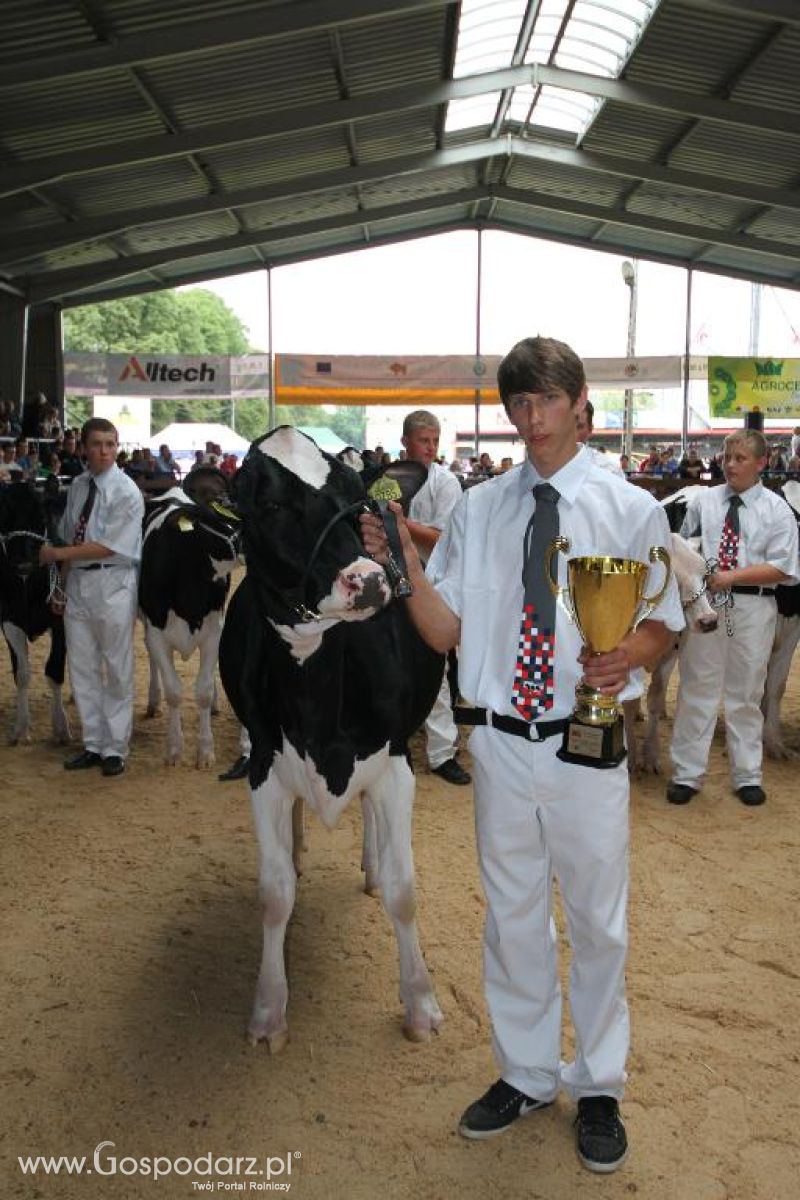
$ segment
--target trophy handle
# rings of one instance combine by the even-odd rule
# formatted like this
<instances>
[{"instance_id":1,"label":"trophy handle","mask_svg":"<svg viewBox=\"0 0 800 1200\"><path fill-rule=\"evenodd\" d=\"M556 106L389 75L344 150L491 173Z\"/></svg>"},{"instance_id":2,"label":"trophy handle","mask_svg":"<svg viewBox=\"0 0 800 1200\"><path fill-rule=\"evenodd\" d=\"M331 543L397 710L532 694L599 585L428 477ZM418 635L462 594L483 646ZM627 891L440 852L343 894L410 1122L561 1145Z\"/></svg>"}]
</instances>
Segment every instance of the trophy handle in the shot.
<instances>
[{"instance_id":1,"label":"trophy handle","mask_svg":"<svg viewBox=\"0 0 800 1200\"><path fill-rule=\"evenodd\" d=\"M565 554L569 552L571 544L568 538L561 536L557 536L546 549L544 559L544 571L551 590L557 601L562 607L571 621L575 623L575 616L568 588L559 586L557 578L553 574L553 560L558 551L563 551Z\"/></svg>"},{"instance_id":2,"label":"trophy handle","mask_svg":"<svg viewBox=\"0 0 800 1200\"><path fill-rule=\"evenodd\" d=\"M662 586L655 596L642 598L643 611L637 617L632 627L632 631L636 629L642 621L649 617L662 600L669 584L672 572L670 555L664 547L652 546L649 552L650 563L661 562L665 568L665 578Z\"/></svg>"}]
</instances>

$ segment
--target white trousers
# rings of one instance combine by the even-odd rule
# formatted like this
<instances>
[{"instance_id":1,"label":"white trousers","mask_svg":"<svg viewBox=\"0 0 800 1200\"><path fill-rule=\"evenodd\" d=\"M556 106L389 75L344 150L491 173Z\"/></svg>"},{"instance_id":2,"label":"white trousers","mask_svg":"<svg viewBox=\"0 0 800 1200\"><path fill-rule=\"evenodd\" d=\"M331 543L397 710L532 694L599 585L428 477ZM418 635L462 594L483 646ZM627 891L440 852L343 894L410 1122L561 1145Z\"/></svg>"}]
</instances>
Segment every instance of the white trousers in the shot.
<instances>
[{"instance_id":1,"label":"white trousers","mask_svg":"<svg viewBox=\"0 0 800 1200\"><path fill-rule=\"evenodd\" d=\"M446 659L442 682L438 694L425 724L427 743L427 756L430 768L435 769L455 756L458 731L453 717L448 672L448 664Z\"/></svg>"},{"instance_id":2,"label":"white trousers","mask_svg":"<svg viewBox=\"0 0 800 1200\"><path fill-rule=\"evenodd\" d=\"M556 757L560 735L537 744L481 726L471 735L478 855L487 907L484 941L484 984L493 1029L494 1051L504 1079L528 1095L546 1101L552 1100L562 1084L573 1098L602 1094L621 1098L626 1077L625 1064L629 1043L629 1020L624 975L627 947L628 843L628 764L606 771L561 762ZM552 876L558 879L572 950L569 1001L576 1038L576 1060L566 1065L560 1057L561 1003L555 926L552 916Z\"/></svg>"},{"instance_id":3,"label":"white trousers","mask_svg":"<svg viewBox=\"0 0 800 1200\"><path fill-rule=\"evenodd\" d=\"M736 594L730 614L734 635L728 638L723 615L714 633L690 633L682 644L679 661L680 677L671 749L674 782L699 788L705 775L721 697L724 705L728 757L734 788L761 784L763 718L761 707L768 662L774 637L777 610L774 598Z\"/></svg>"},{"instance_id":4,"label":"white trousers","mask_svg":"<svg viewBox=\"0 0 800 1200\"><path fill-rule=\"evenodd\" d=\"M72 567L67 575L66 590L65 629L70 682L82 724L84 748L105 757L112 756L127 757L132 726L134 688L133 636L137 602L137 575L133 568L114 567L93 571L85 571Z\"/></svg>"}]
</instances>

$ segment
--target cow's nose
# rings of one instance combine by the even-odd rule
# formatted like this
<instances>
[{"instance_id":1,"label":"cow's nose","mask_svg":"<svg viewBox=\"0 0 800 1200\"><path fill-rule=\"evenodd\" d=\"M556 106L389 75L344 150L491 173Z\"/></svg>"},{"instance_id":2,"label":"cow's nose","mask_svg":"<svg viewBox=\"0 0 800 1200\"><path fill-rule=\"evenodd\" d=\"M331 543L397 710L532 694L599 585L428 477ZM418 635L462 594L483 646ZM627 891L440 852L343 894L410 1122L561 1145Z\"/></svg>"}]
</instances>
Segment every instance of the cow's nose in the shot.
<instances>
[{"instance_id":1,"label":"cow's nose","mask_svg":"<svg viewBox=\"0 0 800 1200\"><path fill-rule=\"evenodd\" d=\"M710 615L699 619L698 623L700 632L712 632L716 630L718 626L718 618L714 615Z\"/></svg>"},{"instance_id":2,"label":"cow's nose","mask_svg":"<svg viewBox=\"0 0 800 1200\"><path fill-rule=\"evenodd\" d=\"M356 596L354 602L354 608L358 610L370 608L377 609L382 607L385 602L385 596L384 579L382 573L375 572L363 579L360 592Z\"/></svg>"}]
</instances>

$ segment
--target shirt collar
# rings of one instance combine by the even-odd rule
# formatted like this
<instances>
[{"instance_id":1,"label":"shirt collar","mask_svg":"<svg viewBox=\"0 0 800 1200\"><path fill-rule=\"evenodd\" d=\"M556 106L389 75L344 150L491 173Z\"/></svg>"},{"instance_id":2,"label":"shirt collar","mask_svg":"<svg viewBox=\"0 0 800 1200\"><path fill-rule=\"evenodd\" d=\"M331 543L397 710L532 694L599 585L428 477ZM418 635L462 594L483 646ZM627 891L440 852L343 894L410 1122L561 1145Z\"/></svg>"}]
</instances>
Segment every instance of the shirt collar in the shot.
<instances>
[{"instance_id":1,"label":"shirt collar","mask_svg":"<svg viewBox=\"0 0 800 1200\"><path fill-rule=\"evenodd\" d=\"M759 480L749 489L741 493L737 493L731 488L729 484L725 483L724 488L724 500L729 501L735 495L739 495L743 505L747 506L756 500L763 490L763 483Z\"/></svg>"},{"instance_id":2,"label":"shirt collar","mask_svg":"<svg viewBox=\"0 0 800 1200\"><path fill-rule=\"evenodd\" d=\"M523 462L520 472L519 484L521 493L529 494L534 487L543 482L548 482L558 491L561 498L570 506L574 503L592 466L591 457L584 446L580 446L574 456L552 476L546 480L542 477L528 458Z\"/></svg>"},{"instance_id":3,"label":"shirt collar","mask_svg":"<svg viewBox=\"0 0 800 1200\"><path fill-rule=\"evenodd\" d=\"M108 468L104 472L94 475L87 469L86 473L89 477L94 479L97 488L103 495L111 482L115 473L119 471L119 467L114 463Z\"/></svg>"}]
</instances>

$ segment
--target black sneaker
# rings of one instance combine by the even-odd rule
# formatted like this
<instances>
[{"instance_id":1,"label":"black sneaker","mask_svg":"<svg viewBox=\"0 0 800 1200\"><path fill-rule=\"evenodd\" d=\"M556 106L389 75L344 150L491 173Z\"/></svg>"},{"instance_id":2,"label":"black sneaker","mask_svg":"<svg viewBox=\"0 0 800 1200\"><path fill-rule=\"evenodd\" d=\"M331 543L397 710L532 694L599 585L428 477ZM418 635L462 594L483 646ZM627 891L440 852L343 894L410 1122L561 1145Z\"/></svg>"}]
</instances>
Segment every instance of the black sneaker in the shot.
<instances>
[{"instance_id":1,"label":"black sneaker","mask_svg":"<svg viewBox=\"0 0 800 1200\"><path fill-rule=\"evenodd\" d=\"M697 793L697 789L690 786L674 782L671 782L667 788L666 796L669 803L677 805L688 804Z\"/></svg>"},{"instance_id":2,"label":"black sneaker","mask_svg":"<svg viewBox=\"0 0 800 1200\"><path fill-rule=\"evenodd\" d=\"M465 786L471 783L471 777L469 773L464 770L455 757L453 757L437 767L431 769L432 773L443 779L448 783L459 786Z\"/></svg>"},{"instance_id":3,"label":"black sneaker","mask_svg":"<svg viewBox=\"0 0 800 1200\"><path fill-rule=\"evenodd\" d=\"M766 797L764 790L760 785L744 785L737 789L736 793L741 802L748 806L759 806L765 803Z\"/></svg>"},{"instance_id":4,"label":"black sneaker","mask_svg":"<svg viewBox=\"0 0 800 1200\"><path fill-rule=\"evenodd\" d=\"M575 1120L577 1136L577 1149L580 1160L589 1170L599 1173L612 1173L625 1161L628 1150L626 1132L619 1115L619 1107L616 1099L609 1096L582 1097L578 1102L578 1112Z\"/></svg>"},{"instance_id":5,"label":"black sneaker","mask_svg":"<svg viewBox=\"0 0 800 1200\"><path fill-rule=\"evenodd\" d=\"M504 1131L519 1118L550 1105L552 1101L542 1101L529 1097L501 1078L487 1090L483 1096L468 1107L460 1118L459 1133L465 1138L477 1140L489 1138Z\"/></svg>"}]
</instances>

